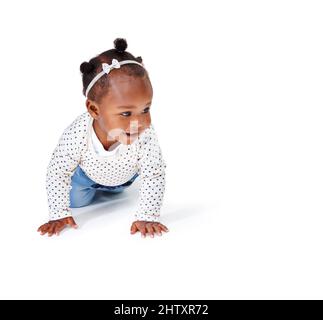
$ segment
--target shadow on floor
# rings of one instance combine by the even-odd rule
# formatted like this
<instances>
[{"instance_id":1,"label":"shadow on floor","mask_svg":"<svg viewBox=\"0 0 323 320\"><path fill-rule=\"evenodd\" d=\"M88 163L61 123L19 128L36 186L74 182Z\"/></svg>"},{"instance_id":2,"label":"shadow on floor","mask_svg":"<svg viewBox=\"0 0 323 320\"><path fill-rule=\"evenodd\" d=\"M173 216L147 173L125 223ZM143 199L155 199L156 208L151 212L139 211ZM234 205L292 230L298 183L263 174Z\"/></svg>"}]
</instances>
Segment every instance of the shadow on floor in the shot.
<instances>
[{"instance_id":1,"label":"shadow on floor","mask_svg":"<svg viewBox=\"0 0 323 320\"><path fill-rule=\"evenodd\" d=\"M124 211L126 208L134 206L137 200L138 196L138 192L137 188L131 188L127 189L120 193L116 194L106 192L102 191L97 191L92 203L87 206L79 208L71 208L73 215L77 220L78 225L81 227L88 222L98 218L104 215L116 213L118 211Z\"/></svg>"}]
</instances>

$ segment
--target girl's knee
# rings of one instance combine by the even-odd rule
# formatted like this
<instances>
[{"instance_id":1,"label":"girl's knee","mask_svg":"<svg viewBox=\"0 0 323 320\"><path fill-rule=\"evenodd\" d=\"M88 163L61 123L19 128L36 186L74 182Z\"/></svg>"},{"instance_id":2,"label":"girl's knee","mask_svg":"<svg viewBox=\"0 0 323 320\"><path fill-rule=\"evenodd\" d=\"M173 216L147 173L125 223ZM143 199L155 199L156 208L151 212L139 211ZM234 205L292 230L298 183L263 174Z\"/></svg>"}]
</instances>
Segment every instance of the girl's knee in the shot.
<instances>
[{"instance_id":1,"label":"girl's knee","mask_svg":"<svg viewBox=\"0 0 323 320\"><path fill-rule=\"evenodd\" d=\"M90 190L73 191L73 187L70 193L70 208L76 208L83 207L89 205L92 201L95 195L95 190L88 189Z\"/></svg>"}]
</instances>

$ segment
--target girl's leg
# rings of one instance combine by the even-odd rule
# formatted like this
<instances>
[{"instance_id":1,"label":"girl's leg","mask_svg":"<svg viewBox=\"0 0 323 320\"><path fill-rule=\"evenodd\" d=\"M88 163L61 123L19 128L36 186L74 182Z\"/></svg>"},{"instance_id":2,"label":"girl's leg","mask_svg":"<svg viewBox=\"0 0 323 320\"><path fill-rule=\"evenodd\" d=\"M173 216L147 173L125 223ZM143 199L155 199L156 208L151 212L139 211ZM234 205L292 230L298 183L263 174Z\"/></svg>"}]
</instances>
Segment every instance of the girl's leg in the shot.
<instances>
[{"instance_id":1,"label":"girl's leg","mask_svg":"<svg viewBox=\"0 0 323 320\"><path fill-rule=\"evenodd\" d=\"M72 187L70 191L70 207L72 208L76 208L85 206L89 205L92 201L96 193L96 189L95 189L90 186L94 183L91 179L86 176L82 169L78 166L73 175L71 179L71 185Z\"/></svg>"}]
</instances>

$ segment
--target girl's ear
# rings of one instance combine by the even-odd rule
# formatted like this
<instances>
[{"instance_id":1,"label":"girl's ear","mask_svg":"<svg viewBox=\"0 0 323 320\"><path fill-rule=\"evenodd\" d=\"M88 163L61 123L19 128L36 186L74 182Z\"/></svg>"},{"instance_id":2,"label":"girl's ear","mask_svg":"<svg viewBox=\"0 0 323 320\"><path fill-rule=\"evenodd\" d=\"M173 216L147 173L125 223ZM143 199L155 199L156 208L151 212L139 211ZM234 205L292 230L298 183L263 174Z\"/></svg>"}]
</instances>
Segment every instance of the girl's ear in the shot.
<instances>
[{"instance_id":1,"label":"girl's ear","mask_svg":"<svg viewBox=\"0 0 323 320\"><path fill-rule=\"evenodd\" d=\"M86 99L86 106L88 111L94 119L98 119L99 115L99 109L96 103L93 101L89 99Z\"/></svg>"}]
</instances>

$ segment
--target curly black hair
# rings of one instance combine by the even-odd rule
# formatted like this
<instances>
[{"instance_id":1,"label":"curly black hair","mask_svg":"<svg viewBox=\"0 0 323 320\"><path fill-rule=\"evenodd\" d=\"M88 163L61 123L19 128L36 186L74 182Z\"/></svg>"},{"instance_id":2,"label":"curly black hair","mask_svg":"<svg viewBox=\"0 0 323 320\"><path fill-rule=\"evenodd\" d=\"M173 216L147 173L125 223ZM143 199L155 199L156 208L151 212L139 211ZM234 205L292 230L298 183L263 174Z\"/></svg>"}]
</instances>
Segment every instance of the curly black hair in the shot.
<instances>
[{"instance_id":1,"label":"curly black hair","mask_svg":"<svg viewBox=\"0 0 323 320\"><path fill-rule=\"evenodd\" d=\"M126 51L128 45L126 39L122 38L116 38L114 41L114 49L112 49L105 51L86 62L81 63L80 70L82 74L83 89L83 93L85 96L86 89L89 84L94 77L102 70L102 63L107 63L111 64L112 59L116 59L120 61L125 60L134 60L142 64L142 59L140 56L136 57L130 53ZM109 83L109 77L103 76L95 83L88 94L88 98L96 102L100 102L101 98L108 93ZM127 75L137 77L141 77L148 76L147 71L142 67L136 64L126 64L122 66L122 71L126 73Z\"/></svg>"}]
</instances>

